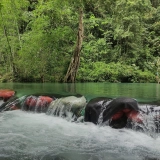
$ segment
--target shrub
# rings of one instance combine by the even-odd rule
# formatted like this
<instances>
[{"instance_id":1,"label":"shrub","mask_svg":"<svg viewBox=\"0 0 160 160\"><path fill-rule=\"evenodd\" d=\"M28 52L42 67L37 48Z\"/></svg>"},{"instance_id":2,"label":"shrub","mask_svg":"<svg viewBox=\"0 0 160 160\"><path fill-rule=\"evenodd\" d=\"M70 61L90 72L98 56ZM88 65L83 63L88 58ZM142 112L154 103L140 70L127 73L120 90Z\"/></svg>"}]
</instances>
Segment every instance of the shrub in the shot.
<instances>
[{"instance_id":1,"label":"shrub","mask_svg":"<svg viewBox=\"0 0 160 160\"><path fill-rule=\"evenodd\" d=\"M87 81L101 82L105 81L112 82L119 82L134 83L138 83L138 82L142 83L151 82L155 82L156 80L155 75L149 71L144 71L140 70L137 66L133 65L126 65L119 63L111 63L107 64L103 62L97 62L93 63L84 63L80 66L77 77L77 81L81 81L82 82Z\"/></svg>"}]
</instances>

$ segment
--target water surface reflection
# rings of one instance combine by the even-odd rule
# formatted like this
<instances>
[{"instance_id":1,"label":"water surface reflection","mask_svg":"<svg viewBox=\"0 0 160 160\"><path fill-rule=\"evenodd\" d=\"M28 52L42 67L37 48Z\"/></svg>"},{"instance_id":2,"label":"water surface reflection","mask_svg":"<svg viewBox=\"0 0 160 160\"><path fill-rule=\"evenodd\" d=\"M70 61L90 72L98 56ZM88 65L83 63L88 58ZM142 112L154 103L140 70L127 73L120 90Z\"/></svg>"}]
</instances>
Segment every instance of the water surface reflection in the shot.
<instances>
[{"instance_id":1,"label":"water surface reflection","mask_svg":"<svg viewBox=\"0 0 160 160\"><path fill-rule=\"evenodd\" d=\"M94 97L103 96L108 97L112 97L112 98L121 96L126 97L136 98L137 100L146 102L155 101L159 101L160 99L160 89L159 84L153 83L0 83L0 89L2 89L7 88L16 90L19 97L27 94L42 93L55 93L67 95L78 94L76 93L86 96L87 99L90 99Z\"/></svg>"}]
</instances>

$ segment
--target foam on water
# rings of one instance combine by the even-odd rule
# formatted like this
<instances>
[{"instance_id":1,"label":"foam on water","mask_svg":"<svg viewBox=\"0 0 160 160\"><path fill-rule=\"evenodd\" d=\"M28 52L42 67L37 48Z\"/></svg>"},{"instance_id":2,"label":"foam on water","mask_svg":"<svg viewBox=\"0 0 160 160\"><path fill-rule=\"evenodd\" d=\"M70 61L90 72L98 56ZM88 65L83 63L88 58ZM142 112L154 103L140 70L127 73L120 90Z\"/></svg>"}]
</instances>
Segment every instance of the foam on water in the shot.
<instances>
[{"instance_id":1,"label":"foam on water","mask_svg":"<svg viewBox=\"0 0 160 160\"><path fill-rule=\"evenodd\" d=\"M139 160L159 159L160 155L160 135L156 139L143 133L133 131L133 130L122 129L120 130L113 129L107 126L105 127L98 127L91 123L75 123L69 122L64 119L57 117L49 116L45 114L29 113L22 111L16 110L18 111L11 111L0 113L0 159L7 160L74 160Z\"/></svg>"},{"instance_id":2,"label":"foam on water","mask_svg":"<svg viewBox=\"0 0 160 160\"><path fill-rule=\"evenodd\" d=\"M4 102L4 101L0 99L0 107Z\"/></svg>"}]
</instances>

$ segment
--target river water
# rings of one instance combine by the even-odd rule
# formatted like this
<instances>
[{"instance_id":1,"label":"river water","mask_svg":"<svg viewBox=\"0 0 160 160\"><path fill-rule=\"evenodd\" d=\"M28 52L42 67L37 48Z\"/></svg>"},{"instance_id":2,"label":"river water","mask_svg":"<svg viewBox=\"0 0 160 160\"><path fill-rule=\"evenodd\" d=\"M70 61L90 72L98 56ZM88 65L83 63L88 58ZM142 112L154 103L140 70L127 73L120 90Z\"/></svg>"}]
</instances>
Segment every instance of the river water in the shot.
<instances>
[{"instance_id":1,"label":"river water","mask_svg":"<svg viewBox=\"0 0 160 160\"><path fill-rule=\"evenodd\" d=\"M142 133L127 129L113 129L107 126L101 127L95 125L91 123L74 123L61 118L50 115L24 112L24 111L17 110L15 111L9 111L0 113L0 160L160 160L160 135L158 134L154 136L147 133ZM8 88L16 90L19 97L27 94L42 93L56 93L65 95L80 94L84 95L88 100L94 97L106 96L107 97L116 97L123 96L135 98L141 102L160 101L160 89L158 84L128 84L106 83L87 83L65 84L61 84L57 83L53 84L34 84L29 83L25 84L19 83L8 83L4 84L0 83L0 89Z\"/></svg>"},{"instance_id":2,"label":"river water","mask_svg":"<svg viewBox=\"0 0 160 160\"><path fill-rule=\"evenodd\" d=\"M154 101L159 101L160 99L160 84L154 83L76 83L72 84L62 83L0 83L0 89L6 89L4 88L14 89L19 97L27 94L40 93L55 93L67 95L72 94L80 94L84 95L88 99L92 99L90 98L102 96L114 98L119 96L136 98L139 101L147 102Z\"/></svg>"}]
</instances>

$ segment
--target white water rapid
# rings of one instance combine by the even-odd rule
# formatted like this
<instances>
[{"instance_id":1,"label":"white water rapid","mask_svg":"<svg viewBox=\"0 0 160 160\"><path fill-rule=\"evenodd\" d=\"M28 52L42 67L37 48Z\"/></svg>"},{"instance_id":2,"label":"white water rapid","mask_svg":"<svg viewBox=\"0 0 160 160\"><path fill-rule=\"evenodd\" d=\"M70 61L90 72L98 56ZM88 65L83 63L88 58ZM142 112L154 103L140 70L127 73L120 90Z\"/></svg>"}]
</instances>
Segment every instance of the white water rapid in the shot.
<instances>
[{"instance_id":1,"label":"white water rapid","mask_svg":"<svg viewBox=\"0 0 160 160\"><path fill-rule=\"evenodd\" d=\"M113 129L107 126L101 127L95 125L91 123L78 123L70 122L64 119L50 115L26 112L24 111L17 110L15 111L9 111L0 113L0 160L159 160L160 156L160 135L157 135L155 139L146 134L127 129Z\"/></svg>"}]
</instances>

